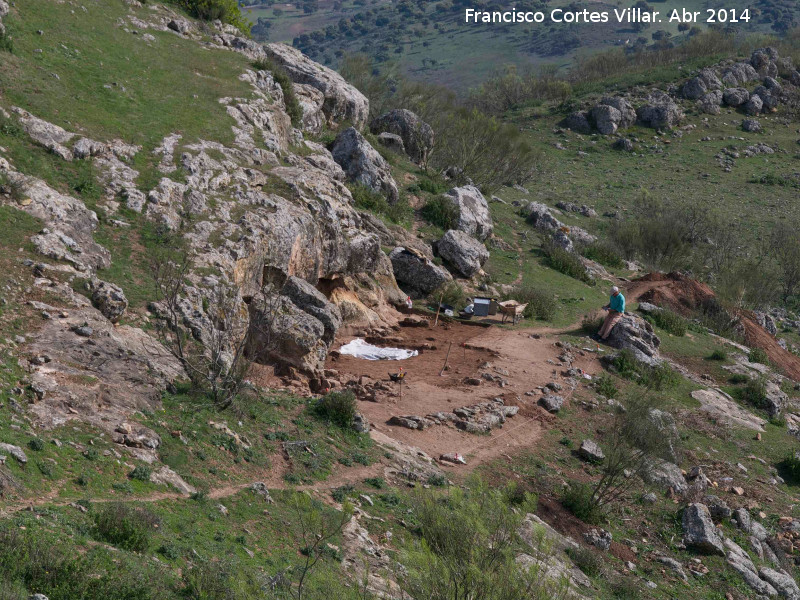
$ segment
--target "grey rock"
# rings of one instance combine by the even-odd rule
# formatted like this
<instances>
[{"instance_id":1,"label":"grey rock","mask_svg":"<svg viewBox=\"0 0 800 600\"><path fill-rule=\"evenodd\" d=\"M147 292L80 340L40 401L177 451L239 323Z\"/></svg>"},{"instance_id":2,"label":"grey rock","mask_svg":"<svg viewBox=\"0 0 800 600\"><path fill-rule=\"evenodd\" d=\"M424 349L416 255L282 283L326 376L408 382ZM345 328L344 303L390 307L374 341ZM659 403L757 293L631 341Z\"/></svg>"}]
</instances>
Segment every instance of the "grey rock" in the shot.
<instances>
[{"instance_id":1,"label":"grey rock","mask_svg":"<svg viewBox=\"0 0 800 600\"><path fill-rule=\"evenodd\" d=\"M128 306L128 302L122 289L116 285L103 281L98 281L93 284L92 293L92 304L107 318L113 323L117 323L124 314Z\"/></svg>"},{"instance_id":2,"label":"grey rock","mask_svg":"<svg viewBox=\"0 0 800 600\"><path fill-rule=\"evenodd\" d=\"M171 19L167 24L167 28L171 30L180 34L185 35L189 33L191 29L191 24L187 21L183 19Z\"/></svg>"},{"instance_id":3,"label":"grey rock","mask_svg":"<svg viewBox=\"0 0 800 600\"><path fill-rule=\"evenodd\" d=\"M725 555L723 542L712 520L708 508L702 503L692 503L687 506L683 513L682 522L684 537L684 543L689 547L704 553L711 554Z\"/></svg>"},{"instance_id":4,"label":"grey rock","mask_svg":"<svg viewBox=\"0 0 800 600\"><path fill-rule=\"evenodd\" d=\"M82 137L72 146L72 152L75 158L84 159L100 155L101 154L106 151L107 147L105 144L83 137Z\"/></svg>"},{"instance_id":5,"label":"grey rock","mask_svg":"<svg viewBox=\"0 0 800 600\"><path fill-rule=\"evenodd\" d=\"M56 125L43 120L18 107L13 107L11 111L18 115L19 122L26 134L35 142L43 146L64 160L71 161L73 157L72 151L65 146L75 137L74 133L68 132Z\"/></svg>"},{"instance_id":6,"label":"grey rock","mask_svg":"<svg viewBox=\"0 0 800 600\"><path fill-rule=\"evenodd\" d=\"M653 492L648 492L644 494L643 495L641 499L643 503L647 505L651 505L657 502L657 497Z\"/></svg>"},{"instance_id":7,"label":"grey rock","mask_svg":"<svg viewBox=\"0 0 800 600\"><path fill-rule=\"evenodd\" d=\"M423 164L427 161L428 155L434 145L434 133L429 124L423 121L413 112L403 109L395 109L378 117L371 123L370 128L373 133L386 132L399 135L402 140L408 156L416 163Z\"/></svg>"},{"instance_id":8,"label":"grey rock","mask_svg":"<svg viewBox=\"0 0 800 600\"><path fill-rule=\"evenodd\" d=\"M524 212L527 216L526 217L529 224L538 229L545 231L550 231L557 230L563 227L563 224L557 219L553 215L550 208L545 204L537 202L531 202L525 207Z\"/></svg>"},{"instance_id":9,"label":"grey rock","mask_svg":"<svg viewBox=\"0 0 800 600\"><path fill-rule=\"evenodd\" d=\"M647 104L637 109L637 118L645 125L655 129L670 129L677 125L684 117L683 112L677 104L668 97L661 95L656 103Z\"/></svg>"},{"instance_id":10,"label":"grey rock","mask_svg":"<svg viewBox=\"0 0 800 600\"><path fill-rule=\"evenodd\" d=\"M672 558L665 556L656 556L656 560L660 563L666 566L676 573L677 576L684 581L688 581L688 577L682 566L680 562Z\"/></svg>"},{"instance_id":11,"label":"grey rock","mask_svg":"<svg viewBox=\"0 0 800 600\"><path fill-rule=\"evenodd\" d=\"M705 114L720 114L720 108L723 98L723 93L719 90L709 92L701 97L697 102L698 109Z\"/></svg>"},{"instance_id":12,"label":"grey rock","mask_svg":"<svg viewBox=\"0 0 800 600\"><path fill-rule=\"evenodd\" d=\"M747 132L761 132L762 128L760 122L755 119L744 119L742 122L742 129Z\"/></svg>"},{"instance_id":13,"label":"grey rock","mask_svg":"<svg viewBox=\"0 0 800 600\"><path fill-rule=\"evenodd\" d=\"M761 98L763 104L762 111L767 112L777 108L780 99L764 86L758 86L753 92L751 99L756 96Z\"/></svg>"},{"instance_id":14,"label":"grey rock","mask_svg":"<svg viewBox=\"0 0 800 600\"><path fill-rule=\"evenodd\" d=\"M447 192L446 196L452 200L458 211L458 222L457 229L470 235L483 242L491 236L493 229L493 224L487 201L477 187L470 185L453 188Z\"/></svg>"},{"instance_id":15,"label":"grey rock","mask_svg":"<svg viewBox=\"0 0 800 600\"><path fill-rule=\"evenodd\" d=\"M630 350L635 355L636 359L652 367L661 363L659 352L660 340L655 334L651 325L640 317L630 314L625 314L612 330L605 342L613 348Z\"/></svg>"},{"instance_id":16,"label":"grey rock","mask_svg":"<svg viewBox=\"0 0 800 600\"><path fill-rule=\"evenodd\" d=\"M774 48L768 47L754 50L751 55L750 62L751 66L761 75L776 76L778 72L777 61L779 57L777 52Z\"/></svg>"},{"instance_id":17,"label":"grey rock","mask_svg":"<svg viewBox=\"0 0 800 600\"><path fill-rule=\"evenodd\" d=\"M370 424L366 416L363 413L357 412L354 417L352 426L355 431L359 433L368 433L370 430Z\"/></svg>"},{"instance_id":18,"label":"grey rock","mask_svg":"<svg viewBox=\"0 0 800 600\"><path fill-rule=\"evenodd\" d=\"M761 113L763 108L763 101L760 96L753 95L748 102L744 105L744 109L747 114L753 116L757 115Z\"/></svg>"},{"instance_id":19,"label":"grey rock","mask_svg":"<svg viewBox=\"0 0 800 600\"><path fill-rule=\"evenodd\" d=\"M620 113L620 119L618 123L619 128L626 128L634 125L637 119L636 111L629 101L621 97L603 97L599 104L612 107Z\"/></svg>"},{"instance_id":20,"label":"grey rock","mask_svg":"<svg viewBox=\"0 0 800 600\"><path fill-rule=\"evenodd\" d=\"M615 134L622 119L622 114L616 108L606 105L598 105L593 108L590 114L595 126L600 133L606 135Z\"/></svg>"},{"instance_id":21,"label":"grey rock","mask_svg":"<svg viewBox=\"0 0 800 600\"><path fill-rule=\"evenodd\" d=\"M355 128L350 127L338 135L333 144L331 151L333 158L343 169L349 179L386 196L390 203L396 202L399 197L397 185L392 175L390 166L383 158Z\"/></svg>"},{"instance_id":22,"label":"grey rock","mask_svg":"<svg viewBox=\"0 0 800 600\"><path fill-rule=\"evenodd\" d=\"M682 88L682 94L685 99L696 100L704 96L708 91L707 85L704 79L698 76L687 81Z\"/></svg>"},{"instance_id":23,"label":"grey rock","mask_svg":"<svg viewBox=\"0 0 800 600\"><path fill-rule=\"evenodd\" d=\"M381 132L377 137L378 142L383 146L399 154L405 154L405 147L402 138L396 134L385 132Z\"/></svg>"},{"instance_id":24,"label":"grey rock","mask_svg":"<svg viewBox=\"0 0 800 600\"><path fill-rule=\"evenodd\" d=\"M394 275L398 283L404 290L408 290L411 296L422 297L426 296L447 282L452 280L452 276L444 269L434 264L421 254L399 246L393 250L389 257L391 261Z\"/></svg>"},{"instance_id":25,"label":"grey rock","mask_svg":"<svg viewBox=\"0 0 800 600\"><path fill-rule=\"evenodd\" d=\"M613 540L612 534L604 529L593 528L583 534L585 541L589 544L603 550L608 550L610 547Z\"/></svg>"},{"instance_id":26,"label":"grey rock","mask_svg":"<svg viewBox=\"0 0 800 600\"><path fill-rule=\"evenodd\" d=\"M728 88L723 91L723 102L727 105L733 107L738 107L744 105L749 101L750 97L748 90L741 88L733 87L735 88Z\"/></svg>"},{"instance_id":27,"label":"grey rock","mask_svg":"<svg viewBox=\"0 0 800 600\"><path fill-rule=\"evenodd\" d=\"M569 114L564 121L564 126L577 133L586 134L590 134L592 131L592 127L589 121L588 114L583 111L580 111Z\"/></svg>"},{"instance_id":28,"label":"grey rock","mask_svg":"<svg viewBox=\"0 0 800 600\"><path fill-rule=\"evenodd\" d=\"M725 501L714 495L706 495L703 499L703 503L706 504L713 519L718 520L726 519L731 517L732 511Z\"/></svg>"},{"instance_id":29,"label":"grey rock","mask_svg":"<svg viewBox=\"0 0 800 600\"><path fill-rule=\"evenodd\" d=\"M759 73L753 68L751 64L744 62L740 62L729 66L724 69L722 77L722 83L729 87L740 87L752 81L759 79Z\"/></svg>"},{"instance_id":30,"label":"grey rock","mask_svg":"<svg viewBox=\"0 0 800 600\"><path fill-rule=\"evenodd\" d=\"M688 491L688 486L679 467L673 463L660 459L652 459L648 464L641 474L642 478L646 483L657 486L665 490L669 490L678 495L682 495Z\"/></svg>"},{"instance_id":31,"label":"grey rock","mask_svg":"<svg viewBox=\"0 0 800 600\"><path fill-rule=\"evenodd\" d=\"M336 72L311 60L296 49L281 43L271 43L262 47L269 57L283 67L295 83L310 85L324 94L323 112L332 126L347 121L351 122L354 127L361 129L366 124L369 112L369 103L366 97Z\"/></svg>"},{"instance_id":32,"label":"grey rock","mask_svg":"<svg viewBox=\"0 0 800 600\"><path fill-rule=\"evenodd\" d=\"M800 86L800 71L796 70L790 74L790 80L792 84L796 86Z\"/></svg>"},{"instance_id":33,"label":"grey rock","mask_svg":"<svg viewBox=\"0 0 800 600\"><path fill-rule=\"evenodd\" d=\"M560 411L564 403L564 399L561 395L549 394L539 399L538 404L546 410L551 413L556 413Z\"/></svg>"},{"instance_id":34,"label":"grey rock","mask_svg":"<svg viewBox=\"0 0 800 600\"><path fill-rule=\"evenodd\" d=\"M786 600L800 600L800 589L795 581L791 576L784 572L777 571L767 567L761 567L758 572L761 578L767 582L776 589L779 595Z\"/></svg>"},{"instance_id":35,"label":"grey rock","mask_svg":"<svg viewBox=\"0 0 800 600\"><path fill-rule=\"evenodd\" d=\"M462 231L450 230L437 242L437 248L439 255L465 277L471 277L480 270L489 257L489 252L483 244Z\"/></svg>"},{"instance_id":36,"label":"grey rock","mask_svg":"<svg viewBox=\"0 0 800 600\"><path fill-rule=\"evenodd\" d=\"M0 452L5 452L12 456L16 460L21 464L26 464L28 461L27 457L24 451L18 446L10 444L4 443L0 443Z\"/></svg>"},{"instance_id":37,"label":"grey rock","mask_svg":"<svg viewBox=\"0 0 800 600\"><path fill-rule=\"evenodd\" d=\"M650 409L648 416L649 420L665 441L669 455L664 458L669 458L673 461L677 460L677 447L680 441L680 438L674 417L670 413L657 409Z\"/></svg>"},{"instance_id":38,"label":"grey rock","mask_svg":"<svg viewBox=\"0 0 800 600\"><path fill-rule=\"evenodd\" d=\"M578 451L578 454L581 458L590 462L601 462L606 458L600 447L596 442L587 439L582 441L581 445Z\"/></svg>"},{"instance_id":39,"label":"grey rock","mask_svg":"<svg viewBox=\"0 0 800 600\"><path fill-rule=\"evenodd\" d=\"M724 545L727 551L726 555L726 559L729 565L742 576L746 584L756 592L764 596L771 597L777 596L777 591L768 583L760 578L752 561L747 553L737 544L732 540L727 537L724 541Z\"/></svg>"},{"instance_id":40,"label":"grey rock","mask_svg":"<svg viewBox=\"0 0 800 600\"><path fill-rule=\"evenodd\" d=\"M612 143L612 148L616 150L628 152L632 152L634 149L634 144L630 139L626 138L621 138Z\"/></svg>"},{"instance_id":41,"label":"grey rock","mask_svg":"<svg viewBox=\"0 0 800 600\"><path fill-rule=\"evenodd\" d=\"M167 466L164 466L150 474L150 481L157 484L171 486L183 494L187 495L195 493L197 491L195 487L184 481L177 473Z\"/></svg>"}]
</instances>

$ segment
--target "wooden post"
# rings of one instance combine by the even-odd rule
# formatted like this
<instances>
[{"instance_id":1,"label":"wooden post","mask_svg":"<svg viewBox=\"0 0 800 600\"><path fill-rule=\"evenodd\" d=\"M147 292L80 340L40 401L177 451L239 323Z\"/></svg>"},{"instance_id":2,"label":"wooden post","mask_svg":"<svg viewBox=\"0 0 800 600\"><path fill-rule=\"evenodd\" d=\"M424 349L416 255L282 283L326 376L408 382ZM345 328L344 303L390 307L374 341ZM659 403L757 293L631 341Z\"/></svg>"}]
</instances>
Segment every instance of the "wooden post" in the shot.
<instances>
[{"instance_id":1,"label":"wooden post","mask_svg":"<svg viewBox=\"0 0 800 600\"><path fill-rule=\"evenodd\" d=\"M436 316L434 324L434 328L437 326L438 322L439 315L441 310L441 307L443 299L444 292L443 291L440 297L440 301L438 305L437 310Z\"/></svg>"},{"instance_id":2,"label":"wooden post","mask_svg":"<svg viewBox=\"0 0 800 600\"><path fill-rule=\"evenodd\" d=\"M441 371L440 372L440 377L443 376L444 372L447 367L448 362L451 349L452 349L452 340L449 345L448 350L446 357L445 362Z\"/></svg>"}]
</instances>

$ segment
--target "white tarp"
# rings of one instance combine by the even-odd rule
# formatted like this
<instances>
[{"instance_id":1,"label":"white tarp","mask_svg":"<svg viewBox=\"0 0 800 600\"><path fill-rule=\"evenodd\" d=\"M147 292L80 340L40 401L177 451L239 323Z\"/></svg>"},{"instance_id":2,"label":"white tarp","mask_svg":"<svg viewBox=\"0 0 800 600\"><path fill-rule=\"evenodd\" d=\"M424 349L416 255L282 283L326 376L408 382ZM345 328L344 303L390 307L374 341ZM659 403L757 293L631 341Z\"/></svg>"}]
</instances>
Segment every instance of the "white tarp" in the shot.
<instances>
[{"instance_id":1,"label":"white tarp","mask_svg":"<svg viewBox=\"0 0 800 600\"><path fill-rule=\"evenodd\" d=\"M369 344L361 338L357 338L349 343L341 347L339 351L342 355L348 355L367 360L404 360L418 355L418 351L396 348L383 348Z\"/></svg>"}]
</instances>

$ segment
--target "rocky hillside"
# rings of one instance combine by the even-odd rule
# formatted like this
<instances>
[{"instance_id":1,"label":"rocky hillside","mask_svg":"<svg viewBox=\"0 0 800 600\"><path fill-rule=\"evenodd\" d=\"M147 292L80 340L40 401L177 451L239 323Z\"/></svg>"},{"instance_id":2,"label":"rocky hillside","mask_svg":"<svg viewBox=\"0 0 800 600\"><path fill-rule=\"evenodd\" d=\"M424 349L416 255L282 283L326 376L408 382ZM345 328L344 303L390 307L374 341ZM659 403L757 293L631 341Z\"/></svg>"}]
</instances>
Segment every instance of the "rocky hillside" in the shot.
<instances>
[{"instance_id":1,"label":"rocky hillside","mask_svg":"<svg viewBox=\"0 0 800 600\"><path fill-rule=\"evenodd\" d=\"M800 598L797 582L800 407L795 315L785 306L752 312L729 302L719 278L707 284L686 273L644 273L666 255L645 251L675 243L680 259L711 266L730 245L702 216L681 219L654 202L634 205L640 188L598 187L597 182L641 176L640 168L667 167L690 157L694 143L725 144L732 127L771 149L791 135L797 70L772 47L710 66L660 90L632 88L535 110L521 128L542 150L540 178L487 192L468 168L432 169L431 161L459 132L438 130L404 105L370 117L370 101L338 74L287 45L257 43L221 21L195 21L174 6L125 0L0 2L0 224L0 599L329 598L454 598L457 586L471 598ZM603 345L592 337L611 283L628 296L628 313ZM467 309L478 294L525 304L517 319L473 316ZM347 350L367 343L407 357L395 363L362 360ZM793 203L782 185L768 219ZM675 237L653 235L653 221L681 233ZM603 171L588 194L577 179ZM783 147L773 159L783 168L793 155ZM758 239L731 244L732 257ZM763 150L740 161L774 156Z\"/></svg>"}]
</instances>

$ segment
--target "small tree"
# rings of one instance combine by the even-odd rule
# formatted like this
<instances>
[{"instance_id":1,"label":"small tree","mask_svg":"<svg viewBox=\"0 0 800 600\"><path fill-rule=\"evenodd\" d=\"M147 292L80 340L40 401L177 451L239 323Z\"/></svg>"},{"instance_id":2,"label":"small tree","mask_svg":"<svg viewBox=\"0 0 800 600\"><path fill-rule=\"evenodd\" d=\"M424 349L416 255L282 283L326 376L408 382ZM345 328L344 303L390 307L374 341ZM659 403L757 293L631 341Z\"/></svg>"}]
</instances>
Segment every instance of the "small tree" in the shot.
<instances>
[{"instance_id":1,"label":"small tree","mask_svg":"<svg viewBox=\"0 0 800 600\"><path fill-rule=\"evenodd\" d=\"M297 600L302 600L307 597L306 588L310 577L323 555L328 543L341 533L346 524L350 521L353 513L353 507L348 503L344 503L342 511L334 513L325 511L322 505L305 493L295 493L292 501L296 519L295 537L303 557L303 561L297 570L296 585L289 588L290 595Z\"/></svg>"},{"instance_id":2,"label":"small tree","mask_svg":"<svg viewBox=\"0 0 800 600\"><path fill-rule=\"evenodd\" d=\"M623 498L628 491L655 459L669 459L673 450L673 441L663 430L657 419L653 418L651 412L655 407L655 398L649 394L639 395L633 394L628 398L624 409L618 410L604 447L605 459L601 478L594 487L591 500L600 509Z\"/></svg>"},{"instance_id":3,"label":"small tree","mask_svg":"<svg viewBox=\"0 0 800 600\"><path fill-rule=\"evenodd\" d=\"M783 300L786 301L800 291L800 234L797 223L781 223L775 227L772 235L770 247L779 271L779 279L781 284Z\"/></svg>"},{"instance_id":4,"label":"small tree","mask_svg":"<svg viewBox=\"0 0 800 600\"><path fill-rule=\"evenodd\" d=\"M183 250L157 252L152 262L152 271L159 297L157 305L160 309L162 320L158 322L157 329L161 342L180 363L188 376L193 389L207 395L215 407L221 410L229 408L240 391L251 362L246 352L251 338L257 333L261 355L267 355L276 348L281 336L275 325L280 299L272 287L267 286L247 304L238 287L221 279L202 297L202 308L194 306L186 296L187 281L191 268L191 261ZM250 319L250 314L258 314L258 320Z\"/></svg>"}]
</instances>

